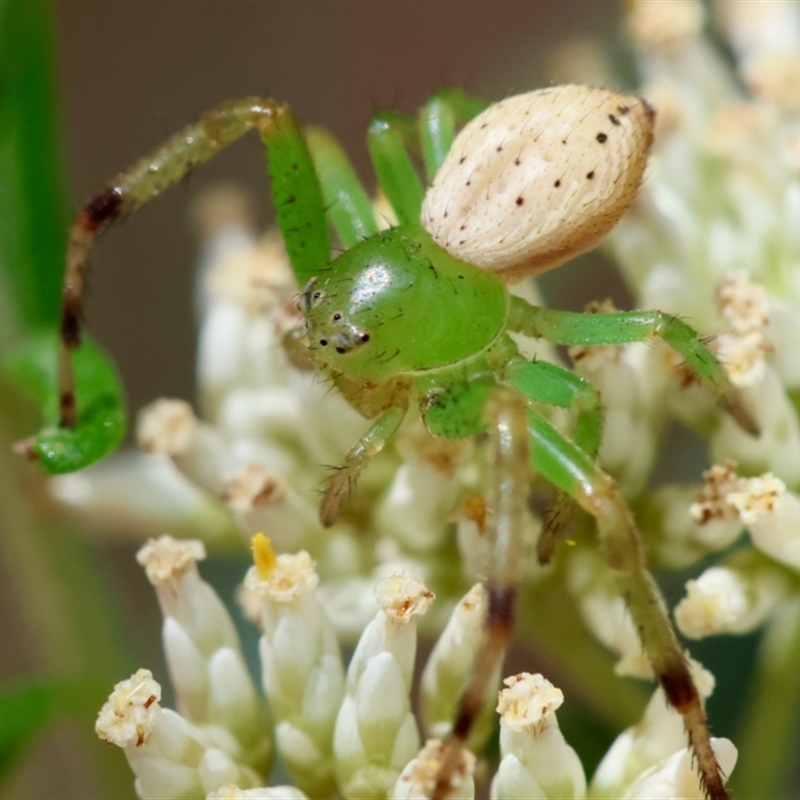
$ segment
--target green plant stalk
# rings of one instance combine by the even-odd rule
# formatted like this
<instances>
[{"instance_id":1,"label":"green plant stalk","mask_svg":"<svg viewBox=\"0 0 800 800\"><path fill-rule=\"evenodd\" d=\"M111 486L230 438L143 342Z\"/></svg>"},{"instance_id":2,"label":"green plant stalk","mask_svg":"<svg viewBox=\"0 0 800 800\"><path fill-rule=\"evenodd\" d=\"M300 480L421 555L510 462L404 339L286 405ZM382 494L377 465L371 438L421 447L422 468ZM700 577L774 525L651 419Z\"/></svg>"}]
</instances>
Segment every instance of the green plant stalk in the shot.
<instances>
[{"instance_id":1,"label":"green plant stalk","mask_svg":"<svg viewBox=\"0 0 800 800\"><path fill-rule=\"evenodd\" d=\"M61 186L60 158L57 133L53 61L53 23L50 3L39 0L0 0L0 176L0 270L15 298L19 322L27 327L53 324L57 321L65 242L66 207Z\"/></svg>"},{"instance_id":2,"label":"green plant stalk","mask_svg":"<svg viewBox=\"0 0 800 800\"><path fill-rule=\"evenodd\" d=\"M792 767L800 736L798 717L800 703L800 599L795 599L777 613L769 624L761 643L758 661L750 686L748 698L740 731L735 742L739 749L739 760L731 779L733 796L745 798L786 796L788 772Z\"/></svg>"}]
</instances>

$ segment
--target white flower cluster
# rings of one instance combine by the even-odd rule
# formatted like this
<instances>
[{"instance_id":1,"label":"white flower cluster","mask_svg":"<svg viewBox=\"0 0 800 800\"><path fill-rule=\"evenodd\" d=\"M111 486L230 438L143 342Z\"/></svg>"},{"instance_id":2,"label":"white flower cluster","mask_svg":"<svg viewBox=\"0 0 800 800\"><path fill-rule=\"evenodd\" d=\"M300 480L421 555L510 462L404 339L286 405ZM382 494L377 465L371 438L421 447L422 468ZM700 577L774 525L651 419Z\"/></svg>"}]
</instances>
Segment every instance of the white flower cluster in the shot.
<instances>
[{"instance_id":1,"label":"white flower cluster","mask_svg":"<svg viewBox=\"0 0 800 800\"><path fill-rule=\"evenodd\" d=\"M800 134L800 87L791 66L800 63L800 9L795 2L718 2L712 8L737 57L738 77L702 33L704 6L694 0L633 2L628 22L644 83L641 91L656 108L658 122L654 154L637 202L609 239L611 250L634 291L637 305L676 313L705 334L716 334L711 344L762 429L758 439L745 433L729 417L710 413L708 394L695 389L681 391L674 380L663 393L669 409L693 428L710 432L711 459L719 464L732 457L751 475L771 471L793 487L800 487L800 427L790 395L800 384L800 371L794 352L800 334L800 241L794 221L800 211L800 171L791 154Z\"/></svg>"},{"instance_id":2,"label":"white flower cluster","mask_svg":"<svg viewBox=\"0 0 800 800\"><path fill-rule=\"evenodd\" d=\"M606 428L600 456L628 494L637 495L646 485L667 413L708 437L713 462L733 458L750 474L772 471L793 487L800 487L800 428L791 396L800 383L796 344L800 339L800 245L796 222L800 207L800 164L796 155L800 134L800 86L792 67L800 62L800 11L794 0L729 2L721 0L711 6L738 59L738 76L702 32L707 6L697 0L635 0L629 4L628 25L643 82L641 92L657 111L655 146L637 201L607 239L608 250L623 271L639 308L653 308L676 314L706 335L762 430L757 439L744 432L734 420L714 409L709 392L695 385L694 376L663 345L626 345L610 355L573 348L576 372L590 378L603 394ZM605 64L582 61L583 74L569 73L569 79L609 82Z\"/></svg>"},{"instance_id":3,"label":"white flower cluster","mask_svg":"<svg viewBox=\"0 0 800 800\"><path fill-rule=\"evenodd\" d=\"M737 539L745 528L750 532L750 547L742 546L721 562L703 572L698 578L687 583L687 595L675 608L675 617L681 631L688 637L696 638L723 633L748 633L763 623L797 588L797 574L800 570L800 496L787 490L784 482L769 473L755 478L739 478L730 463L724 467L715 467L705 473L706 484L699 500L690 506L690 513L699 533L708 526L715 530L706 540L715 549L722 549Z\"/></svg>"},{"instance_id":4,"label":"white flower cluster","mask_svg":"<svg viewBox=\"0 0 800 800\"><path fill-rule=\"evenodd\" d=\"M800 563L800 427L797 402L800 373L796 351L800 336L800 165L800 4L793 2L717 2L707 7L694 0L633 2L628 21L644 82L642 93L655 105L659 121L650 169L634 208L610 236L610 249L631 284L639 307L657 307L680 315L703 332L716 334L710 342L761 427L761 437L748 436L729 417L709 411L708 397L695 388L681 389L675 381L659 390L669 410L708 437L712 466L702 487L664 486L648 499L662 525L656 548L662 563L681 568L739 542L737 550L687 584L687 595L675 611L680 630L692 638L722 633L747 633L773 618L797 594ZM707 9L735 55L735 71L702 33ZM749 532L749 543L739 540L744 529Z\"/></svg>"},{"instance_id":5,"label":"white flower cluster","mask_svg":"<svg viewBox=\"0 0 800 800\"><path fill-rule=\"evenodd\" d=\"M204 557L204 546L196 541L179 542L167 536L148 542L137 555L158 595L164 616L163 641L180 711L161 708L161 687L146 668L118 684L99 714L96 729L100 737L122 748L136 777L136 791L143 800L201 797L217 800L245 798L325 798L408 800L429 797L444 756L442 740L450 731L442 716L469 680L465 668L482 639L479 618L485 603L481 586L473 587L454 611L423 672L422 713L428 740L423 747L410 704L416 656L416 622L434 602L433 593L408 569L379 580L374 588L379 610L362 633L345 675L339 644L318 588L318 576L307 552L277 555L265 535L257 534L252 543L255 564L245 578L246 591L257 600L261 635L261 678L273 721L268 725L241 658L230 618L213 589L200 578L196 561ZM562 692L541 676L524 673L506 679L495 709L500 715L500 764L491 782L492 799L615 797L701 797L680 715L666 704L662 689L657 689L640 723L618 737L589 786L580 760L559 729L555 713L565 700ZM473 800L476 756L464 749L446 791L449 800ZM273 727L277 752L295 784L264 788L272 769L271 731ZM727 739L716 739L713 746L727 775L735 764L736 750ZM696 680L706 696L713 687L713 678L695 664Z\"/></svg>"},{"instance_id":6,"label":"white flower cluster","mask_svg":"<svg viewBox=\"0 0 800 800\"><path fill-rule=\"evenodd\" d=\"M658 342L600 349L572 348L575 369L601 390L606 429L599 455L629 497L639 497L651 552L660 566L684 569L713 553L736 549L687 585L687 595L675 611L679 629L689 637L749 632L782 616L800 595L798 577L800 473L800 361L796 355L800 334L800 33L800 4L792 0L634 0L628 4L628 28L642 81L641 92L656 111L655 143L648 170L635 203L606 241L607 251L622 270L638 308L654 308L680 316L705 336L758 423L762 434L754 438L713 404L713 399L674 354ZM568 567L570 584L590 629L620 656L617 672L638 674L634 631L589 554L579 554ZM658 444L670 415L707 439L711 467L703 485L667 485L647 490ZM559 59L557 68L565 79L607 83L614 80L596 48L577 46L579 73ZM729 43L733 59L723 53L703 31L710 26ZM613 310L607 302L591 310L601 313Z\"/></svg>"}]
</instances>

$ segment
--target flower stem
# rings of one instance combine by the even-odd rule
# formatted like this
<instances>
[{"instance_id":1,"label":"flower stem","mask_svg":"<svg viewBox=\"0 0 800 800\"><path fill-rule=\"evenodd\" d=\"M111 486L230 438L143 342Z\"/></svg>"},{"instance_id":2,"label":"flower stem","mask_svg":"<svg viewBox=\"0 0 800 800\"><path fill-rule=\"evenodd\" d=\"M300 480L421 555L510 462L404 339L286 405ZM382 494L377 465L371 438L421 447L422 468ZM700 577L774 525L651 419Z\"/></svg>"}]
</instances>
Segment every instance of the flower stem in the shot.
<instances>
[{"instance_id":1,"label":"flower stem","mask_svg":"<svg viewBox=\"0 0 800 800\"><path fill-rule=\"evenodd\" d=\"M784 794L787 773L794 765L792 754L796 753L800 727L797 723L800 700L800 682L796 679L800 672L800 599L795 599L776 614L766 631L760 647L759 659L745 709L741 731L736 740L739 745L739 761L731 780L732 792L739 797L778 797Z\"/></svg>"}]
</instances>

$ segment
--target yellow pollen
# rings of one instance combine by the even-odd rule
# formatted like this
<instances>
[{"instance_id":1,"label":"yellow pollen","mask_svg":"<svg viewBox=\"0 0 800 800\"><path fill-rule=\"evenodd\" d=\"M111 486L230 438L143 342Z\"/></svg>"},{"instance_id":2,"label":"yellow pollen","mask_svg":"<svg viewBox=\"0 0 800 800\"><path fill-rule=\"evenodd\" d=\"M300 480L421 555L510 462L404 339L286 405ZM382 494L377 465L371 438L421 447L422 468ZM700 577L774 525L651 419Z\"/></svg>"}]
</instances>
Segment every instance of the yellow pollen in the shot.
<instances>
[{"instance_id":1,"label":"yellow pollen","mask_svg":"<svg viewBox=\"0 0 800 800\"><path fill-rule=\"evenodd\" d=\"M251 548L254 562L261 580L268 580L277 565L277 557L270 540L265 534L260 532L251 537Z\"/></svg>"}]
</instances>

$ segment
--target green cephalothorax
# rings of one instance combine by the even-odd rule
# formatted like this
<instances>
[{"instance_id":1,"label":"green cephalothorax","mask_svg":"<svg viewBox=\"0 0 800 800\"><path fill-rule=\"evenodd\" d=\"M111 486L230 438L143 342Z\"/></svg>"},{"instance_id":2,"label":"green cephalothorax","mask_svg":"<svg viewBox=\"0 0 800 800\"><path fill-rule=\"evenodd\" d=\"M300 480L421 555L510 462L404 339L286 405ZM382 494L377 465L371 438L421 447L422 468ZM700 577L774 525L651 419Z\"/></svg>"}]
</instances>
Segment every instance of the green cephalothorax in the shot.
<instances>
[{"instance_id":1,"label":"green cephalothorax","mask_svg":"<svg viewBox=\"0 0 800 800\"><path fill-rule=\"evenodd\" d=\"M81 468L110 450L121 437L120 393L111 370L99 369L93 356L91 370L73 370L72 357L78 345L89 252L96 235L155 196L250 129L256 129L267 150L278 223L298 286L303 323L285 338L293 365L322 372L371 426L346 454L326 486L319 513L324 526L335 524L363 469L395 436L415 403L432 436L442 438L483 437L491 461L475 517L494 555L486 571L485 643L462 692L451 731L424 795L448 798L459 758L487 698L510 637L521 576L530 480L534 471L557 488L560 509L578 506L595 518L601 550L639 634L643 649L672 706L682 715L703 790L710 800L726 799L723 774L714 752L701 699L655 583L645 568L643 544L633 516L614 481L596 462L602 436L602 399L596 388L560 365L524 359L509 333L583 347L662 339L675 350L747 433L758 435L758 427L706 342L685 323L663 312L569 313L539 308L509 294L506 284L556 267L597 244L632 203L641 182L653 137L654 111L643 98L585 86L563 86L513 96L489 106L458 91L442 91L415 117L381 111L368 128L368 146L380 187L393 211L378 215L340 145L322 128L302 129L285 104L252 97L218 106L112 182L84 206L71 230L64 284L58 370L35 375L47 416L61 421L17 448L52 473ZM570 425L561 430L540 412L544 404L568 409ZM545 525L536 550L547 561L556 546L552 526ZM330 262L330 231L343 253ZM387 215L401 224L380 232ZM273 472L266 447L260 467Z\"/></svg>"},{"instance_id":2,"label":"green cephalothorax","mask_svg":"<svg viewBox=\"0 0 800 800\"><path fill-rule=\"evenodd\" d=\"M301 307L306 318L308 342L317 366L372 381L381 381L395 376L440 370L451 365L479 357L504 332L509 306L509 295L503 284L494 276L454 258L433 242L420 226L402 226L382 232L353 246L310 282L302 296Z\"/></svg>"}]
</instances>

